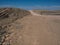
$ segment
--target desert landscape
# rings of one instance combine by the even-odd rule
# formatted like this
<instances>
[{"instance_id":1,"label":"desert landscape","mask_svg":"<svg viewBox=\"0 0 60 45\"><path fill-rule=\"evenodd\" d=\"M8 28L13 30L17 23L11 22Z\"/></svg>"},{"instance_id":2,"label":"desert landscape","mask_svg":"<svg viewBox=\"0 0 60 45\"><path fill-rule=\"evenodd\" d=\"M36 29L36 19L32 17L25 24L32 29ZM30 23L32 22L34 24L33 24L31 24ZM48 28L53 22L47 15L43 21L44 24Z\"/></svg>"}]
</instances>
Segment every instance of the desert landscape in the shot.
<instances>
[{"instance_id":1,"label":"desert landscape","mask_svg":"<svg viewBox=\"0 0 60 45\"><path fill-rule=\"evenodd\" d=\"M49 12L45 11L42 11L44 13L40 13L42 12L40 11L35 12L37 11L35 10L36 11L31 10L27 10L16 8L0 8L0 45L60 45L60 12L58 11L47 11Z\"/></svg>"}]
</instances>

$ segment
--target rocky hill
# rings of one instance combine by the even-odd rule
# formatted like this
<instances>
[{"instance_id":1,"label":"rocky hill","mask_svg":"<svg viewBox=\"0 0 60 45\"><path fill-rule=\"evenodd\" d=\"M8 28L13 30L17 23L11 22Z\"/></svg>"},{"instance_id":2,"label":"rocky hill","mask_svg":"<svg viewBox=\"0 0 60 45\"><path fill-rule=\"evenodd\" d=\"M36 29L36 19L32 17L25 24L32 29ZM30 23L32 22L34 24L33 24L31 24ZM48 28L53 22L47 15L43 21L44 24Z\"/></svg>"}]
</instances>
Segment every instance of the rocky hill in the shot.
<instances>
[{"instance_id":1,"label":"rocky hill","mask_svg":"<svg viewBox=\"0 0 60 45\"><path fill-rule=\"evenodd\" d=\"M14 23L17 19L20 19L24 17L25 16L31 15L30 14L30 12L29 11L17 8L0 8L0 45L10 45L10 42L8 41L10 41L8 37L9 37L12 32L12 30L10 28ZM13 23L13 24L12 25L12 23ZM9 31L9 29L10 29L10 30Z\"/></svg>"}]
</instances>

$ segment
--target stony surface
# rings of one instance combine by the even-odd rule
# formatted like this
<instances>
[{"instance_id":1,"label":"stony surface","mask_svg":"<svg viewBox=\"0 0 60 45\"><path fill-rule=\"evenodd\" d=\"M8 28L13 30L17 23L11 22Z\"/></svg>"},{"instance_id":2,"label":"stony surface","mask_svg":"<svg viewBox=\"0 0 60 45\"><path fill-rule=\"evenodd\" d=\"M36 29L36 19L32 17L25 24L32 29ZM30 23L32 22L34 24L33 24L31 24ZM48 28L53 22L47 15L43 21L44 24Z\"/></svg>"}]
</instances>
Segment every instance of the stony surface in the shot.
<instances>
[{"instance_id":1,"label":"stony surface","mask_svg":"<svg viewBox=\"0 0 60 45\"><path fill-rule=\"evenodd\" d=\"M18 23L16 23L14 22L18 19L24 18L22 17L29 15L31 13L29 12L28 11L16 8L0 8L0 45L11 45L10 41L11 43L11 38L13 35L14 33L15 35L16 30L11 30L15 28L16 28L17 30L19 26L21 27L22 26ZM20 29L22 28L19 28L19 30ZM15 26L16 26L17 27L15 27ZM13 33L13 31L14 31L14 32Z\"/></svg>"}]
</instances>

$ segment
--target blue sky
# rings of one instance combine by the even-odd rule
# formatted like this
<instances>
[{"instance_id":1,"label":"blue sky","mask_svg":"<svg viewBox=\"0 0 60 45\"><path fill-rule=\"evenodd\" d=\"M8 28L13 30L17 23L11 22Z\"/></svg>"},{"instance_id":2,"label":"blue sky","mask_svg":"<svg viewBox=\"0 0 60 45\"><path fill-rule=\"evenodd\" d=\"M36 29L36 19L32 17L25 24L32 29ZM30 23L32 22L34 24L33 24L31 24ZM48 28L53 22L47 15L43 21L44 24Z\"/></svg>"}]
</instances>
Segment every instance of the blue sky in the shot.
<instances>
[{"instance_id":1,"label":"blue sky","mask_svg":"<svg viewBox=\"0 0 60 45\"><path fill-rule=\"evenodd\" d=\"M0 7L14 7L26 9L56 9L60 10L60 0L0 0Z\"/></svg>"}]
</instances>

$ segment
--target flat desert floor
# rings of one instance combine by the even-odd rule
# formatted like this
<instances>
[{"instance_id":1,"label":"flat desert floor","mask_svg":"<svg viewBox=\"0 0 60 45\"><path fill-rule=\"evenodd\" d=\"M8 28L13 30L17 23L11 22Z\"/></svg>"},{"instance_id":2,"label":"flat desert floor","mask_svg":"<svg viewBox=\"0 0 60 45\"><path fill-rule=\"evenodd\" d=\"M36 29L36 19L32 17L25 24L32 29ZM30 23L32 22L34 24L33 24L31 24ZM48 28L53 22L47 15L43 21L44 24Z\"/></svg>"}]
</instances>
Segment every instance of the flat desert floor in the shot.
<instances>
[{"instance_id":1,"label":"flat desert floor","mask_svg":"<svg viewBox=\"0 0 60 45\"><path fill-rule=\"evenodd\" d=\"M20 20L21 21L17 20L17 22L18 22L22 23L20 24L23 25L23 29L21 29L21 32L20 30L21 35L20 36L18 35L19 33L17 35L18 41L19 39L18 43L13 44L16 45L16 44L21 45L60 45L60 16L39 16L29 15L31 16L27 16ZM13 38L12 37L12 39L13 39Z\"/></svg>"}]
</instances>

